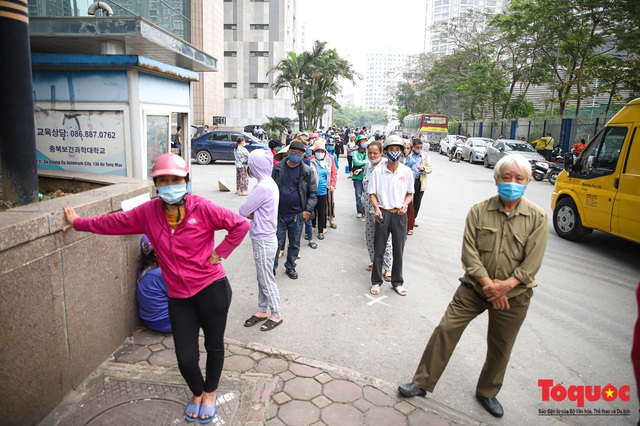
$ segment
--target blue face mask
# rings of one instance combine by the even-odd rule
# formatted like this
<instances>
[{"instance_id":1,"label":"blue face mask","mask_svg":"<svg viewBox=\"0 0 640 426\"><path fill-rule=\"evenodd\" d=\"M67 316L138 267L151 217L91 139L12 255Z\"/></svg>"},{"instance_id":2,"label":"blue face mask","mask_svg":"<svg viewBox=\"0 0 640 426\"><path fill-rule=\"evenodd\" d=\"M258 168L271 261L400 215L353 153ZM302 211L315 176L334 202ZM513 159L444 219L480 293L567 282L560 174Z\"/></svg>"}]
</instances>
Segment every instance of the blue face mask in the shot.
<instances>
[{"instance_id":1,"label":"blue face mask","mask_svg":"<svg viewBox=\"0 0 640 426\"><path fill-rule=\"evenodd\" d=\"M327 151L331 153L334 151L334 146L327 146Z\"/></svg>"},{"instance_id":2,"label":"blue face mask","mask_svg":"<svg viewBox=\"0 0 640 426\"><path fill-rule=\"evenodd\" d=\"M517 183L509 182L508 183L498 182L498 192L501 197L508 201L514 201L522 197L525 191L526 186Z\"/></svg>"},{"instance_id":3,"label":"blue face mask","mask_svg":"<svg viewBox=\"0 0 640 426\"><path fill-rule=\"evenodd\" d=\"M159 196L165 203L174 205L179 204L187 193L187 183L182 184L163 186L156 188Z\"/></svg>"},{"instance_id":4,"label":"blue face mask","mask_svg":"<svg viewBox=\"0 0 640 426\"><path fill-rule=\"evenodd\" d=\"M403 152L401 151L388 151L386 155L387 155L388 160L393 163L397 162L403 156Z\"/></svg>"},{"instance_id":5,"label":"blue face mask","mask_svg":"<svg viewBox=\"0 0 640 426\"><path fill-rule=\"evenodd\" d=\"M303 157L301 154L291 153L289 153L288 156L288 160L292 162L292 163L296 163L296 164L301 162Z\"/></svg>"}]
</instances>

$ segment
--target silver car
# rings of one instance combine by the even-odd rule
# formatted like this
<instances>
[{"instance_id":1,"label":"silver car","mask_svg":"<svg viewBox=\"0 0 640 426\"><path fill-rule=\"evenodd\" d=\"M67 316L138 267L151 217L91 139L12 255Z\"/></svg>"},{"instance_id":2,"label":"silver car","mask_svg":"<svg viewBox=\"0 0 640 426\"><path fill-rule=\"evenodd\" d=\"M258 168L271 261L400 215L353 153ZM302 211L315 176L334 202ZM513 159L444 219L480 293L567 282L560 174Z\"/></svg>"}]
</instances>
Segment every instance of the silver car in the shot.
<instances>
[{"instance_id":1,"label":"silver car","mask_svg":"<svg viewBox=\"0 0 640 426\"><path fill-rule=\"evenodd\" d=\"M467 140L462 148L462 160L466 160L471 163L478 162L483 162L485 154L486 149L494 143L494 140L489 138L472 137Z\"/></svg>"},{"instance_id":2,"label":"silver car","mask_svg":"<svg viewBox=\"0 0 640 426\"><path fill-rule=\"evenodd\" d=\"M483 160L484 160L484 166L488 168L492 167L504 156L517 154L521 155L531 162L532 165L539 161L544 161L544 159L529 143L518 140L504 139L497 139L491 146L487 147Z\"/></svg>"},{"instance_id":3,"label":"silver car","mask_svg":"<svg viewBox=\"0 0 640 426\"><path fill-rule=\"evenodd\" d=\"M453 145L463 144L467 139L465 136L453 135L448 135L441 139L439 153L443 155L448 155L450 150Z\"/></svg>"}]
</instances>

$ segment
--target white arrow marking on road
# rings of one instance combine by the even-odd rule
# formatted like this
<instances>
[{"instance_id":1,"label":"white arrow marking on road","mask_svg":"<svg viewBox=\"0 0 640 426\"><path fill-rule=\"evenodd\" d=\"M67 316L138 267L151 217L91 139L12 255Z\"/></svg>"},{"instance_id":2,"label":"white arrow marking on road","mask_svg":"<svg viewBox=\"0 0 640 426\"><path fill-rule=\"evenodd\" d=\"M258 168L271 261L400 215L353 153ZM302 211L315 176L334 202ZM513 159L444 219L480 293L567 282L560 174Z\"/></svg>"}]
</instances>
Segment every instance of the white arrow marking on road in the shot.
<instances>
[{"instance_id":1,"label":"white arrow marking on road","mask_svg":"<svg viewBox=\"0 0 640 426\"><path fill-rule=\"evenodd\" d=\"M381 301L389 296L381 296L378 298L373 297L371 294L365 293L365 296L372 300L366 304L370 306L376 303L379 303L386 306L392 306L388 304Z\"/></svg>"}]
</instances>

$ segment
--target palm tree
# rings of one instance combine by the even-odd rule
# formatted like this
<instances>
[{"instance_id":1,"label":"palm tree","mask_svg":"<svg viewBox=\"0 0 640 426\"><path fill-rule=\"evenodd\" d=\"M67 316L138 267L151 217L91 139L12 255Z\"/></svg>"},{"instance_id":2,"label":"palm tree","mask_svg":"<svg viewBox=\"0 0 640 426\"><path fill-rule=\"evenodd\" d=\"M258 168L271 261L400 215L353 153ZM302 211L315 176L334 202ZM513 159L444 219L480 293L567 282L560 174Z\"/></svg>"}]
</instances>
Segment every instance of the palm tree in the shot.
<instances>
[{"instance_id":1,"label":"palm tree","mask_svg":"<svg viewBox=\"0 0 640 426\"><path fill-rule=\"evenodd\" d=\"M302 99L305 108L306 118L303 128L311 130L316 128L324 112L324 106L331 105L337 107L335 97L340 93L342 88L338 82L338 78L342 78L353 83L356 77L361 78L352 68L348 61L340 57L335 49L326 50L326 42L316 41L310 52L304 52L299 55L293 52L289 52L288 57L282 60L266 73L278 73L272 88L276 93L285 88L290 88L294 94L295 106L299 106Z\"/></svg>"}]
</instances>

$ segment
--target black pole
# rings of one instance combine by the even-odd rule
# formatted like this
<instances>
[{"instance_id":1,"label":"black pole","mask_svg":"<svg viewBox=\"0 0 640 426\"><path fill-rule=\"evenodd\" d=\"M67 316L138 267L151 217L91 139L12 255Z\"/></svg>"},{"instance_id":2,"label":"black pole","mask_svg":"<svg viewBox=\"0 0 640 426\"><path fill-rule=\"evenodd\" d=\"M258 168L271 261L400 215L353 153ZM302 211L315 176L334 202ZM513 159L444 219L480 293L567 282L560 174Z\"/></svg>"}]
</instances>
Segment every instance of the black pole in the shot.
<instances>
[{"instance_id":1,"label":"black pole","mask_svg":"<svg viewBox=\"0 0 640 426\"><path fill-rule=\"evenodd\" d=\"M28 2L11 2L11 8L0 7L0 62L3 66L3 75L0 79L0 91L2 95L0 103L0 115L4 123L0 128L0 164L2 179L3 201L21 205L32 203L38 200L38 179L37 172L32 77L29 37L27 3Z\"/></svg>"}]
</instances>

